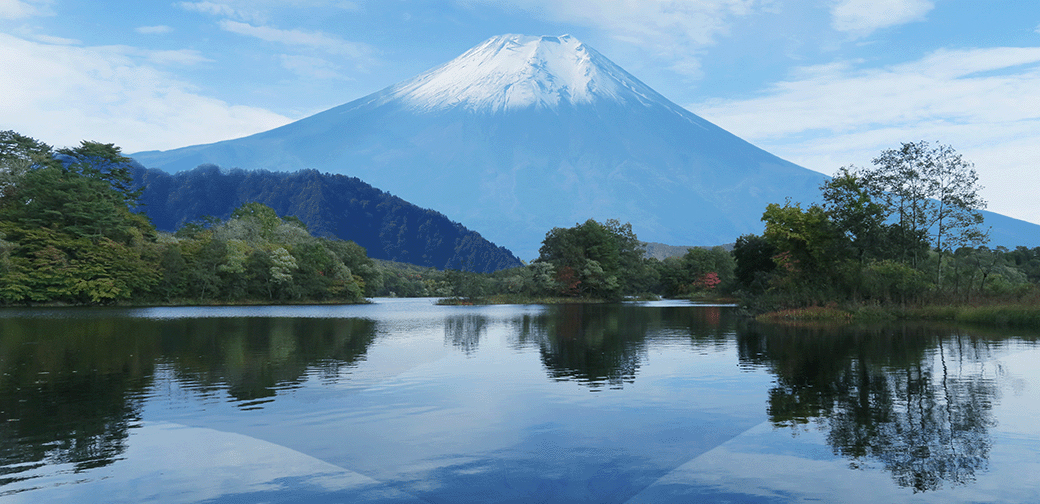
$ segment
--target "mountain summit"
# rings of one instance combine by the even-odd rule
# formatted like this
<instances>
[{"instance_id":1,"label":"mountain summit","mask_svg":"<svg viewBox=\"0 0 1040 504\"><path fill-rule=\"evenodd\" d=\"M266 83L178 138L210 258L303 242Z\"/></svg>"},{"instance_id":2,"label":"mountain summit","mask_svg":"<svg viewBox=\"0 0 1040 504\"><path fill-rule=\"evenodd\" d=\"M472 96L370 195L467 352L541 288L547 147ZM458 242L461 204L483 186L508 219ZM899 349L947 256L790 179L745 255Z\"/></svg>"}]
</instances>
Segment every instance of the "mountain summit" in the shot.
<instances>
[{"instance_id":1,"label":"mountain summit","mask_svg":"<svg viewBox=\"0 0 1040 504\"><path fill-rule=\"evenodd\" d=\"M627 104L669 103L664 98L600 54L569 35L554 37L545 36L503 35L488 40L451 61L380 93L377 103L386 103L398 100L417 110L428 111L461 107L472 111L489 112L506 111L534 106L554 109L562 105L590 104L601 99Z\"/></svg>"},{"instance_id":2,"label":"mountain summit","mask_svg":"<svg viewBox=\"0 0 1040 504\"><path fill-rule=\"evenodd\" d=\"M312 169L355 177L422 207L434 209L526 259L534 259L545 233L554 227L568 227L588 219L629 221L641 240L678 245L713 245L733 242L740 234L762 232L761 215L768 203L791 201L814 202L825 176L785 161L754 146L673 103L589 47L570 36L542 37L507 35L489 39L451 61L384 90L272 130L229 141L131 155L143 165L176 173L208 162L222 167L282 171ZM1033 226L1031 239L1012 244L1040 242L1040 227ZM401 232L419 223L402 223ZM1000 244L996 225L993 243Z\"/></svg>"}]
</instances>

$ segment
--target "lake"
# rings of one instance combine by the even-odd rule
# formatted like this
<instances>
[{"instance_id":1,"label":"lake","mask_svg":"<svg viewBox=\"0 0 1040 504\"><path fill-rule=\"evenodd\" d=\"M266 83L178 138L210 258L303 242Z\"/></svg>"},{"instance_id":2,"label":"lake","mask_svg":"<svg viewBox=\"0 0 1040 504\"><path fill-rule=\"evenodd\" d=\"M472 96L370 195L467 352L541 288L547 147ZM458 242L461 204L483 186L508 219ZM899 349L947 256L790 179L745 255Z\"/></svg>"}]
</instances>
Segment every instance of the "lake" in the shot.
<instances>
[{"instance_id":1,"label":"lake","mask_svg":"<svg viewBox=\"0 0 1040 504\"><path fill-rule=\"evenodd\" d=\"M0 502L157 503L326 502L417 503L552 502L639 503L708 502L790 503L795 502L1039 502L1040 496L1040 339L1036 333L925 324L801 328L763 325L740 319L730 307L671 302L544 306L436 306L430 299L378 299L371 305L343 306L0 310Z\"/></svg>"}]
</instances>

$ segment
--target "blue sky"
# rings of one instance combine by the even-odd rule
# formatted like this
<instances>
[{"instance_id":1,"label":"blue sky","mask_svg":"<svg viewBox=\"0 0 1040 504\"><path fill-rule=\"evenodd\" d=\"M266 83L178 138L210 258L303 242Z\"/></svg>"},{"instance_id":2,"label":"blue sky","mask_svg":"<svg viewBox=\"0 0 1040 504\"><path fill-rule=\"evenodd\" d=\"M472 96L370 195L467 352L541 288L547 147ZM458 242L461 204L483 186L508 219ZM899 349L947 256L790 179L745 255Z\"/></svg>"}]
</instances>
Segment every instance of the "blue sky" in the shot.
<instances>
[{"instance_id":1,"label":"blue sky","mask_svg":"<svg viewBox=\"0 0 1040 504\"><path fill-rule=\"evenodd\" d=\"M86 139L117 143L127 152L171 148L238 137L275 127L374 92L449 60L492 36L507 33L575 36L677 103L780 157L827 174L848 163L865 167L880 150L918 139L949 144L975 164L991 210L1040 224L1040 2L1029 0L537 0L222 0L192 1L0 0L0 129L11 129L61 147Z\"/></svg>"}]
</instances>

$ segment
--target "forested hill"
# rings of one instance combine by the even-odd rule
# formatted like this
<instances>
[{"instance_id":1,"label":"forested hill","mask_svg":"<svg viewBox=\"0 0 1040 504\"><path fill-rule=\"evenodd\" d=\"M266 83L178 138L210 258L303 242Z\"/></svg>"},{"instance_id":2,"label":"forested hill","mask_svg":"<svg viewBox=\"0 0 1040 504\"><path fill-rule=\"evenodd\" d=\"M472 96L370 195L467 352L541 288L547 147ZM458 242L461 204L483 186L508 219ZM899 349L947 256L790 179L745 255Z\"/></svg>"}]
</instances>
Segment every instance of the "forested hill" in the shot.
<instances>
[{"instance_id":1,"label":"forested hill","mask_svg":"<svg viewBox=\"0 0 1040 504\"><path fill-rule=\"evenodd\" d=\"M258 202L271 207L281 216L294 216L300 219L313 234L354 241L366 249L369 257L426 266L487 273L523 265L509 250L489 242L477 233L435 211L421 208L371 186L356 178L307 170L290 173L262 171L224 170L210 164L172 175L161 170L147 169L135 164L133 175L136 185L145 189L141 198L143 209L159 230L172 231L184 224L208 216L226 219L236 207L248 202Z\"/></svg>"}]
</instances>

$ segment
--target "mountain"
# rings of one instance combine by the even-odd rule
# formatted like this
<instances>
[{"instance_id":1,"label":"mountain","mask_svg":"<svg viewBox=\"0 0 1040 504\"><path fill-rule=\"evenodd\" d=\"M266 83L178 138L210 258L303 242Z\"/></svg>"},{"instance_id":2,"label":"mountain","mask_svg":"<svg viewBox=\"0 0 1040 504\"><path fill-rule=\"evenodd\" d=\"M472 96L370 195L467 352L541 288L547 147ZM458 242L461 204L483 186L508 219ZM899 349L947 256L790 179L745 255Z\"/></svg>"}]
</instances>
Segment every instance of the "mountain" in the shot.
<instances>
[{"instance_id":1,"label":"mountain","mask_svg":"<svg viewBox=\"0 0 1040 504\"><path fill-rule=\"evenodd\" d=\"M258 170L222 170L213 165L203 165L192 170L171 174L158 170L135 167L132 174L136 185L144 188L141 200L146 213L159 230L173 231L186 223L208 216L226 219L234 209L247 202L259 202L271 207L280 215L298 217L314 235L352 240L365 248L369 257L444 269L449 268L486 273L522 265L521 261L508 251L439 213L418 207L352 177L319 173L313 170L303 170L292 173L280 173Z\"/></svg>"},{"instance_id":2,"label":"mountain","mask_svg":"<svg viewBox=\"0 0 1040 504\"><path fill-rule=\"evenodd\" d=\"M310 169L354 176L423 207L434 208L526 258L533 259L546 232L554 227L570 227L589 218L628 221L641 240L673 244L714 245L733 242L740 234L762 232L761 215L768 203L815 201L825 176L773 156L673 103L574 37L536 37L508 35L490 39L449 62L384 90L281 127L239 139L160 152L141 152L132 156L146 166L175 172L208 163L229 167L283 171ZM1040 226L1000 217L997 235L1010 237L1012 244L1040 244Z\"/></svg>"}]
</instances>

